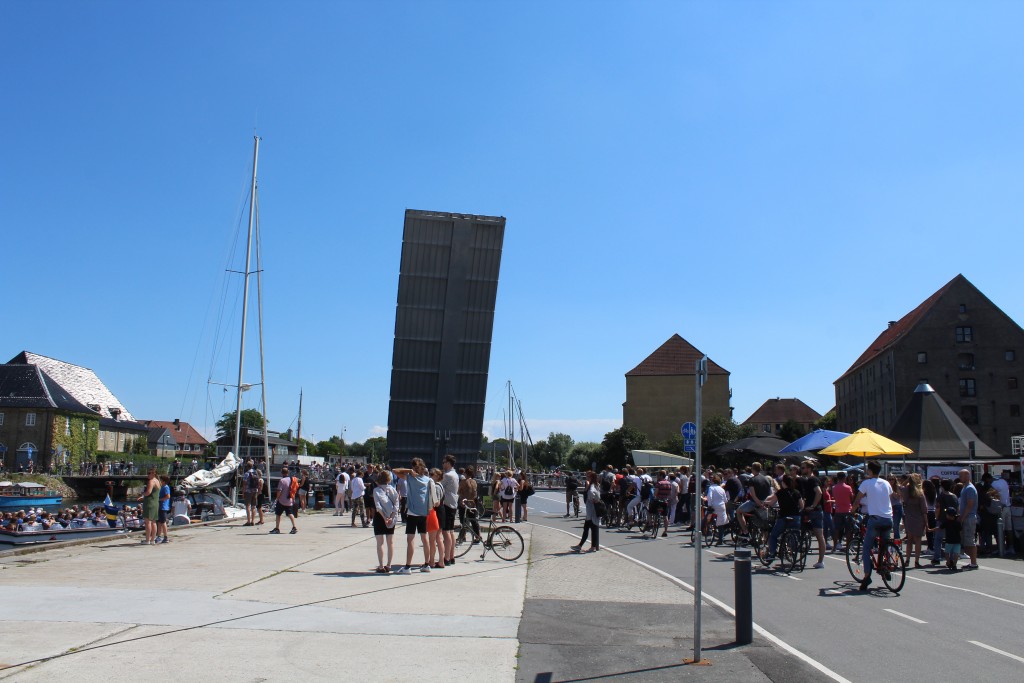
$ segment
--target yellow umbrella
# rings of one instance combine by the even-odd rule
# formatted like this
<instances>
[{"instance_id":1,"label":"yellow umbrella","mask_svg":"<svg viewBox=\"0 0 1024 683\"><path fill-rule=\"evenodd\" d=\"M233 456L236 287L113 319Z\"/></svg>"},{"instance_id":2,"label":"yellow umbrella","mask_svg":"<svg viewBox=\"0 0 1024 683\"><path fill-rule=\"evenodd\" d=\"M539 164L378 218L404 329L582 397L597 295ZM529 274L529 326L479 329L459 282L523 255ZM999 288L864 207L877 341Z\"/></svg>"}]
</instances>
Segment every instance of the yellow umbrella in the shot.
<instances>
[{"instance_id":1,"label":"yellow umbrella","mask_svg":"<svg viewBox=\"0 0 1024 683\"><path fill-rule=\"evenodd\" d=\"M846 455L850 456L869 457L884 455L904 455L913 454L912 450L894 441L863 427L850 435L819 451L819 455L838 456Z\"/></svg>"}]
</instances>

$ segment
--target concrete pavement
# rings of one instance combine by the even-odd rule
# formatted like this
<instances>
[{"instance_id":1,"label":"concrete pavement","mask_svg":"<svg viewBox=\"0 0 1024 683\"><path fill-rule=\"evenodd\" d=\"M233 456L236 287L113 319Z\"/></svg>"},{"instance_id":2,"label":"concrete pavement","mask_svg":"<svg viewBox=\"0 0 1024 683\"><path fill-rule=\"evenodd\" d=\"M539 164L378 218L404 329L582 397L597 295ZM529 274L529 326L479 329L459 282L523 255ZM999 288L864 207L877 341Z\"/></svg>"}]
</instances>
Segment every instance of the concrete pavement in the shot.
<instances>
[{"instance_id":1,"label":"concrete pavement","mask_svg":"<svg viewBox=\"0 0 1024 683\"><path fill-rule=\"evenodd\" d=\"M222 681L325 680L346 675L374 681L548 681L625 675L641 681L686 677L754 681L804 678L805 666L763 640L744 648L731 648L732 622L712 607L705 607L705 645L712 667L681 667L691 647L692 596L675 584L612 553L568 554L571 538L554 529L518 524L529 550L514 564L489 555L481 562L475 550L450 568L405 576L375 575L376 555L370 529L351 528L326 512L299 517L300 534L274 536L261 529L225 524L174 531L168 546L143 546L123 538L20 556L0 556L0 667L0 681L107 681L125 676L208 676ZM396 557L404 558L404 536L399 531Z\"/></svg>"}]
</instances>

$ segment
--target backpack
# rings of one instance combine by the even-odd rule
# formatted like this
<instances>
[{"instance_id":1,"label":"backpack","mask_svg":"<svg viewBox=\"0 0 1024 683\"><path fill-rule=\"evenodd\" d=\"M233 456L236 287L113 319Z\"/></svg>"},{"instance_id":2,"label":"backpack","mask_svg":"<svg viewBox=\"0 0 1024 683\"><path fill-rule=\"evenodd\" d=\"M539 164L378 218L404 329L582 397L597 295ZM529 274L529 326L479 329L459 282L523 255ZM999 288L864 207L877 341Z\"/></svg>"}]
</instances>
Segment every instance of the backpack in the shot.
<instances>
[{"instance_id":1,"label":"backpack","mask_svg":"<svg viewBox=\"0 0 1024 683\"><path fill-rule=\"evenodd\" d=\"M289 493L289 497L293 499L296 497L299 487L299 483L297 477L290 477Z\"/></svg>"},{"instance_id":2,"label":"backpack","mask_svg":"<svg viewBox=\"0 0 1024 683\"><path fill-rule=\"evenodd\" d=\"M610 493L612 486L613 476L602 475L600 482L600 488L602 493Z\"/></svg>"},{"instance_id":3,"label":"backpack","mask_svg":"<svg viewBox=\"0 0 1024 683\"><path fill-rule=\"evenodd\" d=\"M512 483L508 483L504 488L502 496L506 498L514 498L514 493L515 493Z\"/></svg>"},{"instance_id":4,"label":"backpack","mask_svg":"<svg viewBox=\"0 0 1024 683\"><path fill-rule=\"evenodd\" d=\"M650 498L653 488L652 484L648 481L644 481L641 486L640 495L642 500L647 500Z\"/></svg>"},{"instance_id":5,"label":"backpack","mask_svg":"<svg viewBox=\"0 0 1024 683\"><path fill-rule=\"evenodd\" d=\"M259 484L260 478L260 473L254 469L249 471L246 481L246 489L250 491L257 491L261 488Z\"/></svg>"}]
</instances>

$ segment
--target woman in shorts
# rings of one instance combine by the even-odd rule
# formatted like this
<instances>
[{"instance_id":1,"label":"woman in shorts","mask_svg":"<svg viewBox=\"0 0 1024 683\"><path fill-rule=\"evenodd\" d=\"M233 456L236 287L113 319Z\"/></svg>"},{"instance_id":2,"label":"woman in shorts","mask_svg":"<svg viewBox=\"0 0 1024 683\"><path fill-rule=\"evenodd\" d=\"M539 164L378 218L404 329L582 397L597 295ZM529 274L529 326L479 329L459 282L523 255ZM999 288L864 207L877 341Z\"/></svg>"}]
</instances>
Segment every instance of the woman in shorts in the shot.
<instances>
[{"instance_id":1,"label":"woman in shorts","mask_svg":"<svg viewBox=\"0 0 1024 683\"><path fill-rule=\"evenodd\" d=\"M386 574L390 573L394 550L393 543L394 530L399 512L399 500L397 491L391 484L391 476L389 471L382 471L377 477L377 485L373 491L374 503L373 528L377 546L378 566L375 573ZM385 542L387 547L387 563L384 562L384 548Z\"/></svg>"}]
</instances>

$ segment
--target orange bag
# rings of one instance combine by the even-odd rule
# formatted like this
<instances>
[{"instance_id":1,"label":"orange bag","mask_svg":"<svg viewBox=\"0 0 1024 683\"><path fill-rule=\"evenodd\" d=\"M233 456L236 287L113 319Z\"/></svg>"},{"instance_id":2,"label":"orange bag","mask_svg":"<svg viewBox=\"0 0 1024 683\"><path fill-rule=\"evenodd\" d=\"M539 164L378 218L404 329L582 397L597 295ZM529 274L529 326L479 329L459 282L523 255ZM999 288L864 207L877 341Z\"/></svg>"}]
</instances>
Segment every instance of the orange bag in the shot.
<instances>
[{"instance_id":1,"label":"orange bag","mask_svg":"<svg viewBox=\"0 0 1024 683\"><path fill-rule=\"evenodd\" d=\"M426 528L428 533L436 532L440 530L440 525L435 510L431 509L427 515L426 524Z\"/></svg>"}]
</instances>

